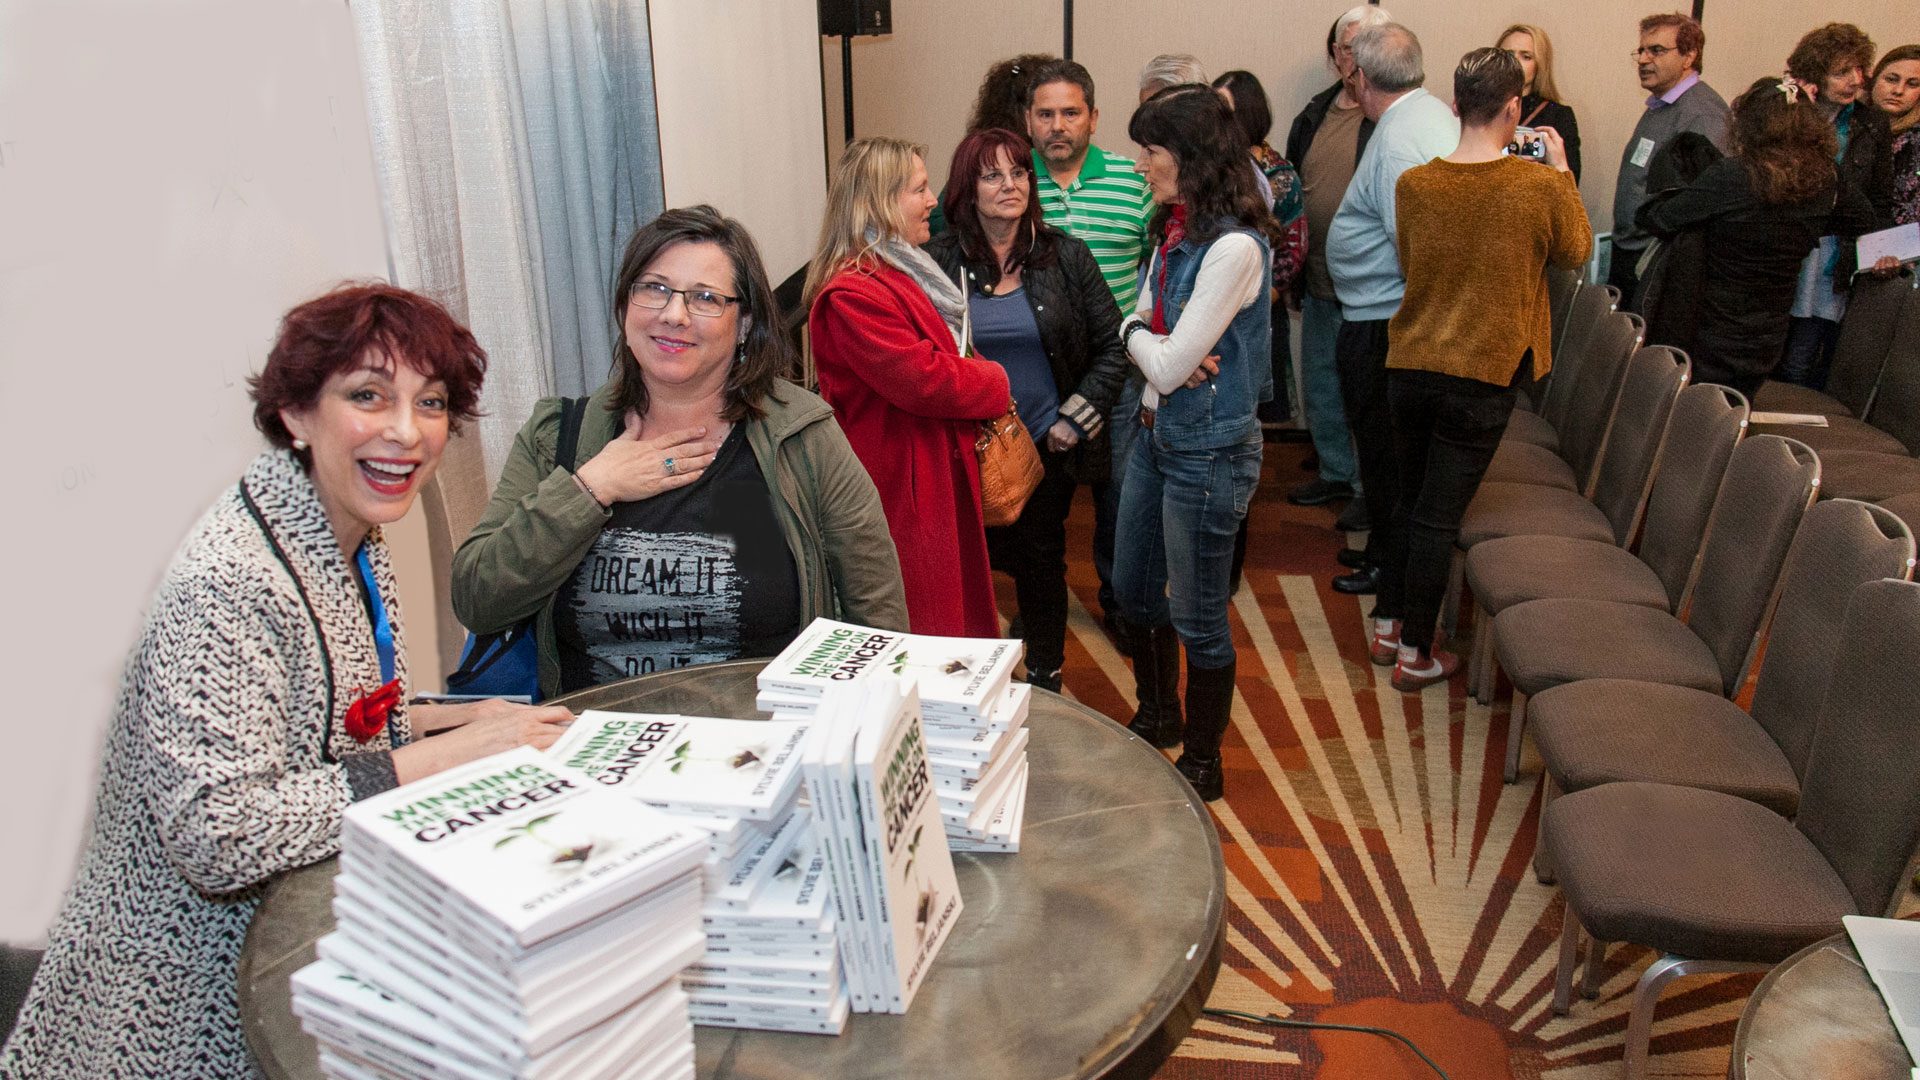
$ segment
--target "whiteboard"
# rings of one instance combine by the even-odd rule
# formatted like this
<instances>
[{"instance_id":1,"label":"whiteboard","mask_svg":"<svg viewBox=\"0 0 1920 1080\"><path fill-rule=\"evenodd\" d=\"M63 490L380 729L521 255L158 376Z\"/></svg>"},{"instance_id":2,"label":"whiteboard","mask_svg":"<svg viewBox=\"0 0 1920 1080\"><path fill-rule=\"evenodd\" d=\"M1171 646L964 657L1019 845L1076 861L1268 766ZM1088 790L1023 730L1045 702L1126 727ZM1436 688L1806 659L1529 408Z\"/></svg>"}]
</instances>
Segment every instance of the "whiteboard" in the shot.
<instances>
[{"instance_id":1,"label":"whiteboard","mask_svg":"<svg viewBox=\"0 0 1920 1080\"><path fill-rule=\"evenodd\" d=\"M193 4L47 0L0 0L0 481L8 495L0 679L11 700L4 723L8 758L28 784L11 805L30 810L31 826L0 831L0 865L26 870L0 875L0 938L15 944L42 941L83 844L100 746L121 670L153 588L182 536L265 443L252 427L244 379L262 363L283 311L346 277L385 277L384 243L349 14L342 0L197 0ZM432 625L423 600L404 601L416 624ZM429 589L426 574L401 572Z\"/></svg>"}]
</instances>

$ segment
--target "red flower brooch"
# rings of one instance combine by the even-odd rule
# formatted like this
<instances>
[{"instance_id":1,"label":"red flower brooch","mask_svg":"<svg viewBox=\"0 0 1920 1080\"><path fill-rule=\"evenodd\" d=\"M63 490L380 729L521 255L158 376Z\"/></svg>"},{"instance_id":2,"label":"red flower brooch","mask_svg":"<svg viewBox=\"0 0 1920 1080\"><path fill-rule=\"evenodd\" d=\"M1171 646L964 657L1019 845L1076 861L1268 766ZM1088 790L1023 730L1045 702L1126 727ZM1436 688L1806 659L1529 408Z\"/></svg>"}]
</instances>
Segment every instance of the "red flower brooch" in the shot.
<instances>
[{"instance_id":1,"label":"red flower brooch","mask_svg":"<svg viewBox=\"0 0 1920 1080\"><path fill-rule=\"evenodd\" d=\"M394 708L399 702L400 689L397 677L371 693L362 695L351 703L345 714L344 722L347 733L360 743L367 743L385 728Z\"/></svg>"}]
</instances>

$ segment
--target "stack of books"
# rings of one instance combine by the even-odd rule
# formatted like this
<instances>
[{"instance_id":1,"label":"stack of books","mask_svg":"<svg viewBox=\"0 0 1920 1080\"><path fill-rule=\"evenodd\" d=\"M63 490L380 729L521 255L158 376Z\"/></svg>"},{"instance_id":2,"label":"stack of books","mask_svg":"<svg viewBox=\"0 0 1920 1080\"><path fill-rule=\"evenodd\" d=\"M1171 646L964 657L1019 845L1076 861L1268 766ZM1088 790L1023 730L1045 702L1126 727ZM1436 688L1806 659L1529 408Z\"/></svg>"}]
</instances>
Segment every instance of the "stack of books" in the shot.
<instances>
[{"instance_id":1,"label":"stack of books","mask_svg":"<svg viewBox=\"0 0 1920 1080\"><path fill-rule=\"evenodd\" d=\"M337 1077L693 1077L693 1051L688 999L676 979L706 948L700 921L702 863L709 849L708 833L608 791L536 750L524 746L355 803L345 815L334 905L337 930L318 941L319 960L293 976L293 1009L320 1045L322 1070Z\"/></svg>"},{"instance_id":2,"label":"stack of books","mask_svg":"<svg viewBox=\"0 0 1920 1080\"><path fill-rule=\"evenodd\" d=\"M917 689L931 771L935 781L942 823L952 850L1011 852L1019 850L1027 784L1026 723L1032 688L1010 678L1023 657L1023 643L1016 639L972 639L898 633L817 618L791 645L765 667L758 678L757 707L781 719L814 717L827 688L890 677L911 681Z\"/></svg>"},{"instance_id":3,"label":"stack of books","mask_svg":"<svg viewBox=\"0 0 1920 1080\"><path fill-rule=\"evenodd\" d=\"M701 923L706 939L706 955L683 971L680 983L691 997L690 1014L695 1024L837 1035L844 1027L850 1007L836 950L836 920L828 908L824 856L815 837L814 813L801 804L803 757L812 723L587 711L547 753L564 765L635 801L703 830L707 838Z\"/></svg>"},{"instance_id":4,"label":"stack of books","mask_svg":"<svg viewBox=\"0 0 1920 1080\"><path fill-rule=\"evenodd\" d=\"M805 760L806 781L825 858L839 931L838 946L854 1012L906 1012L963 908L932 777L917 693L911 683L889 678L850 682L829 688L820 699Z\"/></svg>"}]
</instances>

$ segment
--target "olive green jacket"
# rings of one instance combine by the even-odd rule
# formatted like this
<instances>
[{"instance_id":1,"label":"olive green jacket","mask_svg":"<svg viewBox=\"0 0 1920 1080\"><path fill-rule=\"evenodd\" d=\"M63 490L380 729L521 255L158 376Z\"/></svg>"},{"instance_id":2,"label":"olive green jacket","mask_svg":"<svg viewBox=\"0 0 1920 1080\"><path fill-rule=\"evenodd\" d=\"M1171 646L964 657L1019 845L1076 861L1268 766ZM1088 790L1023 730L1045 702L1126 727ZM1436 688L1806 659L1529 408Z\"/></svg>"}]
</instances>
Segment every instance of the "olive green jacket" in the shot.
<instances>
[{"instance_id":1,"label":"olive green jacket","mask_svg":"<svg viewBox=\"0 0 1920 1080\"><path fill-rule=\"evenodd\" d=\"M772 506L797 568L802 626L821 615L885 629L906 630L908 619L897 555L875 486L848 443L826 403L808 391L781 380L765 400L766 416L746 422L747 439L772 494ZM476 634L501 630L535 615L541 689L548 697L560 691L560 664L552 617L553 597L590 549L610 516L555 463L561 399L541 399L519 432L484 515L453 557L451 587L453 608L461 623ZM586 463L621 431L621 418L607 407L615 394L611 383L593 394L582 420L576 461Z\"/></svg>"}]
</instances>

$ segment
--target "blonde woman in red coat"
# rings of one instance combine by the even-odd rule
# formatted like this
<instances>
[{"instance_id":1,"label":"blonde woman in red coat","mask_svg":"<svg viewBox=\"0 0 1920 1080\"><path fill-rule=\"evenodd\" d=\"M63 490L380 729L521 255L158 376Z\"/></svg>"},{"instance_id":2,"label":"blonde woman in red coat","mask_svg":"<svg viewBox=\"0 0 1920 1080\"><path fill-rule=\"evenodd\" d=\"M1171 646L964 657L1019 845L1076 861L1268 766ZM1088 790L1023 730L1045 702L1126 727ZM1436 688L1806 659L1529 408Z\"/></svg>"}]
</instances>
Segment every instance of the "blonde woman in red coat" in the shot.
<instances>
[{"instance_id":1,"label":"blonde woman in red coat","mask_svg":"<svg viewBox=\"0 0 1920 1080\"><path fill-rule=\"evenodd\" d=\"M887 137L859 139L847 145L830 188L828 216L807 279L810 342L822 396L833 407L847 438L877 486L899 556L912 632L960 636L998 636L974 447L979 421L1004 415L1012 400L1005 369L991 361L962 354L963 293L918 246L929 239L928 218L937 201L929 186L923 147Z\"/></svg>"}]
</instances>

